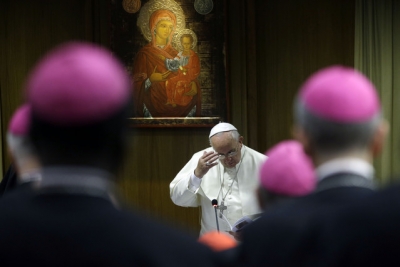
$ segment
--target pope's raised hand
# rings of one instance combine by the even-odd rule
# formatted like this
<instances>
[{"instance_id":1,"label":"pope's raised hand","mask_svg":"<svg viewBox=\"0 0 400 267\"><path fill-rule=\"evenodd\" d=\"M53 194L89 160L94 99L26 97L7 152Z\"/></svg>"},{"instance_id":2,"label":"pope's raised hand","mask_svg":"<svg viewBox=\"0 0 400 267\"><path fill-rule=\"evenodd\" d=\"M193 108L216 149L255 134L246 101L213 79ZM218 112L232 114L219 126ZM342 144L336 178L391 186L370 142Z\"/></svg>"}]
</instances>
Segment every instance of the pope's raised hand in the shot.
<instances>
[{"instance_id":1,"label":"pope's raised hand","mask_svg":"<svg viewBox=\"0 0 400 267\"><path fill-rule=\"evenodd\" d=\"M209 170L211 168L217 165L219 156L213 151L208 152L204 151L198 162L198 164L194 172L195 176L199 178L203 178L203 177Z\"/></svg>"}]
</instances>

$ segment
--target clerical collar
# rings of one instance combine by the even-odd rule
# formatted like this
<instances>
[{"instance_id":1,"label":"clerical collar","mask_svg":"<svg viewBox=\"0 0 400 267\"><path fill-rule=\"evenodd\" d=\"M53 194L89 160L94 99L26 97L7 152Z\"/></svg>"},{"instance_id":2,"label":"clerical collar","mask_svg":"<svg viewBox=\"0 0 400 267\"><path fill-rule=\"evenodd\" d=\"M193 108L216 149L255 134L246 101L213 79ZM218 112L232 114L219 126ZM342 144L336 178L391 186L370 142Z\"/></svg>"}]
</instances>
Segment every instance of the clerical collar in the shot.
<instances>
[{"instance_id":1,"label":"clerical collar","mask_svg":"<svg viewBox=\"0 0 400 267\"><path fill-rule=\"evenodd\" d=\"M41 180L41 173L37 168L36 170L32 170L28 172L24 173L23 172L20 176L19 174L19 184L31 182L37 182Z\"/></svg>"},{"instance_id":2,"label":"clerical collar","mask_svg":"<svg viewBox=\"0 0 400 267\"><path fill-rule=\"evenodd\" d=\"M331 160L324 163L317 168L316 169L316 174L319 181L320 181L333 174L338 173L350 173L362 176L368 179L372 180L374 176L374 170L373 166L366 161L358 158L346 157L348 158L340 158Z\"/></svg>"},{"instance_id":3,"label":"clerical collar","mask_svg":"<svg viewBox=\"0 0 400 267\"><path fill-rule=\"evenodd\" d=\"M42 177L35 187L41 193L54 193L88 195L102 197L108 199L116 204L114 194L115 185L112 181L113 175L101 169L76 166L54 166L52 167L44 167L41 171Z\"/></svg>"}]
</instances>

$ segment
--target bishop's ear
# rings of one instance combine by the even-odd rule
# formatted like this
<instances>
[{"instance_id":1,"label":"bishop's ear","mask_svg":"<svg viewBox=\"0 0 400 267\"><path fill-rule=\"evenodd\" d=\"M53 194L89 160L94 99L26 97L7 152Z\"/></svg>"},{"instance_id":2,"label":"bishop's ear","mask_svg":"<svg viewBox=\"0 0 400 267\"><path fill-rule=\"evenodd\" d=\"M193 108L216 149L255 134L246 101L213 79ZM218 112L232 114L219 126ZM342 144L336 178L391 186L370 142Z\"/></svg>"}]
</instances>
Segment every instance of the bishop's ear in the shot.
<instances>
[{"instance_id":1,"label":"bishop's ear","mask_svg":"<svg viewBox=\"0 0 400 267\"><path fill-rule=\"evenodd\" d=\"M385 142L387 136L390 128L389 123L384 119L383 118L380 124L377 128L374 134L371 144L371 151L374 157L379 155L382 152Z\"/></svg>"},{"instance_id":2,"label":"bishop's ear","mask_svg":"<svg viewBox=\"0 0 400 267\"><path fill-rule=\"evenodd\" d=\"M307 135L303 128L297 125L294 125L292 131L292 135L294 139L301 143L303 147L306 154L311 155L311 144Z\"/></svg>"}]
</instances>

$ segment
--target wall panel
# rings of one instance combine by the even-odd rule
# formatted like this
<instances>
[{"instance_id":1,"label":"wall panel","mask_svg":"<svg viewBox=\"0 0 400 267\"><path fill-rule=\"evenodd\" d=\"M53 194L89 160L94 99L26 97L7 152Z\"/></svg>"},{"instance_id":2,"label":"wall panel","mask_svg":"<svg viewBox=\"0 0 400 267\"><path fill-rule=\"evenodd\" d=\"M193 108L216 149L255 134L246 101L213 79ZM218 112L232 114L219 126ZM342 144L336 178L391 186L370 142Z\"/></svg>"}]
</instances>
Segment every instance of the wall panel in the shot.
<instances>
[{"instance_id":1,"label":"wall panel","mask_svg":"<svg viewBox=\"0 0 400 267\"><path fill-rule=\"evenodd\" d=\"M299 86L310 73L321 67L332 64L352 65L354 44L354 1L344 0L286 0L276 1L254 0L227 0L227 40L226 49L228 56L227 66L229 86L230 118L244 136L246 144L262 153L276 142L290 137L293 98ZM28 71L43 53L57 44L70 39L90 40L108 46L107 11L108 1L72 0L44 1L3 0L0 4L0 93L3 142L3 166L6 170L11 160L6 154L4 133L12 112L23 100L21 89ZM137 128L130 131L129 138L131 143L128 148L127 157L118 176L121 195L129 205L141 210L146 214L176 225L195 234L199 231L198 209L176 207L169 198L169 183L194 152L208 146L208 138L209 128L195 128L153 129Z\"/></svg>"}]
</instances>

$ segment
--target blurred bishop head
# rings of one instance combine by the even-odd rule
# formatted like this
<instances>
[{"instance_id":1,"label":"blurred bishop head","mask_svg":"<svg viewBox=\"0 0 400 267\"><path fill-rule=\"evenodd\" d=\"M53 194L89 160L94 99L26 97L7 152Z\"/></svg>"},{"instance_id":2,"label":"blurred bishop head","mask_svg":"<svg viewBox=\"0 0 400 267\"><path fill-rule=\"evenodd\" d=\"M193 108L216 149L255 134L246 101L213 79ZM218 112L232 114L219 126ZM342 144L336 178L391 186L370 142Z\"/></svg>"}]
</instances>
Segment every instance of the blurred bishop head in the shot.
<instances>
[{"instance_id":1,"label":"blurred bishop head","mask_svg":"<svg viewBox=\"0 0 400 267\"><path fill-rule=\"evenodd\" d=\"M304 152L302 145L298 142L294 140L286 140L288 141L283 141L270 148L265 154L269 157L263 164L260 169L259 174L261 196L260 197L261 206L265 207L280 199L284 199L303 196L312 192L315 188L316 184L316 180L314 172L314 168L311 160Z\"/></svg>"},{"instance_id":2,"label":"blurred bishop head","mask_svg":"<svg viewBox=\"0 0 400 267\"><path fill-rule=\"evenodd\" d=\"M233 237L232 237L226 233L221 232L217 231L211 231L206 233L199 237L198 241L210 247L212 250L217 251L221 251L235 247L237 243Z\"/></svg>"},{"instance_id":3,"label":"blurred bishop head","mask_svg":"<svg viewBox=\"0 0 400 267\"><path fill-rule=\"evenodd\" d=\"M12 116L8 126L8 135L15 137L25 137L29 134L30 122L31 108L29 104L24 104L16 109L16 110Z\"/></svg>"},{"instance_id":4,"label":"blurred bishop head","mask_svg":"<svg viewBox=\"0 0 400 267\"><path fill-rule=\"evenodd\" d=\"M368 147L374 134L378 128L381 122L381 106L377 92L373 84L368 78L358 71L352 68L334 65L320 70L310 76L300 88L295 104L296 134L297 139L305 141L304 136L309 140L303 143L306 147L306 151L318 151L317 154L324 153L328 153L332 154L356 149L360 151Z\"/></svg>"},{"instance_id":5,"label":"blurred bishop head","mask_svg":"<svg viewBox=\"0 0 400 267\"><path fill-rule=\"evenodd\" d=\"M32 72L28 81L26 89L28 100L31 104L33 113L37 118L55 125L66 126L72 126L89 124L105 120L119 111L129 100L129 80L126 72L120 62L115 59L109 51L95 45L86 43L72 42L63 45L52 51L42 59Z\"/></svg>"},{"instance_id":6,"label":"blurred bishop head","mask_svg":"<svg viewBox=\"0 0 400 267\"><path fill-rule=\"evenodd\" d=\"M108 50L90 43L78 42L71 42L62 45L49 52L46 56L42 58L32 71L26 85L26 91L27 99L32 108L32 127L30 133L32 140L45 164L58 164L62 162L69 164L83 164L91 160L87 157L93 156L92 163L107 152L111 154L120 148L120 142L131 102L129 78L122 64Z\"/></svg>"},{"instance_id":7,"label":"blurred bishop head","mask_svg":"<svg viewBox=\"0 0 400 267\"><path fill-rule=\"evenodd\" d=\"M376 89L369 79L355 69L342 66L333 66L321 70L312 75L304 84L301 88L299 94L300 100L309 111L314 114L331 121L346 123L357 123L367 121L377 114L380 110L380 104Z\"/></svg>"},{"instance_id":8,"label":"blurred bishop head","mask_svg":"<svg viewBox=\"0 0 400 267\"><path fill-rule=\"evenodd\" d=\"M7 142L8 148L13 159L14 165L17 172L21 179L25 177L20 176L23 176L29 172L35 171L36 172L39 167L39 163L36 156L36 152L31 142L29 137L29 133L31 121L31 107L29 104L25 104L16 109L9 123L7 133Z\"/></svg>"}]
</instances>

